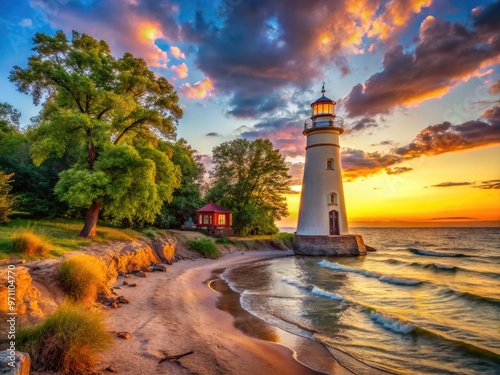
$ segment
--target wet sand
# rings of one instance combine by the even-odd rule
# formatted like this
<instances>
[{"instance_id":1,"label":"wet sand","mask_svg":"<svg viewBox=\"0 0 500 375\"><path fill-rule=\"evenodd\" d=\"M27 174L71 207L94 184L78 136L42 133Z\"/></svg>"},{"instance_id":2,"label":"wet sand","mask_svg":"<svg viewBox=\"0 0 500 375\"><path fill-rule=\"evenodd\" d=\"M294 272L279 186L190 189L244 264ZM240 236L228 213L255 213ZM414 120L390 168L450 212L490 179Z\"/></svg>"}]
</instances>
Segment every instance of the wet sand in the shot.
<instances>
[{"instance_id":1,"label":"wet sand","mask_svg":"<svg viewBox=\"0 0 500 375\"><path fill-rule=\"evenodd\" d=\"M231 290L217 275L224 269L241 264L290 255L282 251L258 251L229 254L217 260L204 259L178 262L167 268L167 272L148 273L146 279L134 276L130 278L118 277L115 291L131 302L105 312L105 322L111 331L129 331L133 337L127 340L115 337L111 350L104 352L96 369L103 370L111 365L121 374L232 374L273 374L286 374L309 375L320 372L335 374L350 374L328 355L325 348L320 344L292 335L267 324L243 310L239 303L239 295ZM194 350L194 354L181 358L178 363L165 361L159 364L161 357L189 352ZM295 357L294 347L308 357L308 362L315 370L301 364ZM124 281L138 284L135 288L122 285Z\"/></svg>"}]
</instances>

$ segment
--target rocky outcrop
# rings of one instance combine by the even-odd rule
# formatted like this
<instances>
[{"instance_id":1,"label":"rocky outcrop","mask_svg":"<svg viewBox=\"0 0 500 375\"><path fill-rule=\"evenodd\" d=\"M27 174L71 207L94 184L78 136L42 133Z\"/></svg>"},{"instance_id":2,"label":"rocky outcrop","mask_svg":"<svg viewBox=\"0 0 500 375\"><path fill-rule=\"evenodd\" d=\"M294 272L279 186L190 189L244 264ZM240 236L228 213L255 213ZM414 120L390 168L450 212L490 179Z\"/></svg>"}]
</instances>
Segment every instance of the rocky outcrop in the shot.
<instances>
[{"instance_id":1,"label":"rocky outcrop","mask_svg":"<svg viewBox=\"0 0 500 375\"><path fill-rule=\"evenodd\" d=\"M170 264L174 261L175 255L175 240L172 238L160 238L152 240L152 248L154 253L161 262L165 263Z\"/></svg>"},{"instance_id":2,"label":"rocky outcrop","mask_svg":"<svg viewBox=\"0 0 500 375\"><path fill-rule=\"evenodd\" d=\"M98 244L94 243L78 251L70 253L67 257L30 262L12 267L9 274L8 262L0 270L0 320L5 321L8 312L17 312L18 322L30 325L38 323L47 315L56 310L57 306L65 300L65 294L58 282L57 274L59 264L68 257L78 254L86 254L96 256L96 262L101 262L106 273L109 287L114 284L119 273L132 272L136 274L145 276L145 272L149 272L151 267L158 271L166 271L166 268L158 263L166 263L171 264L175 256L175 245L173 240L167 238L154 240L150 243L141 241L125 242L116 242L108 244ZM9 294L9 287L12 283L10 288L14 301L14 310L9 310L8 300ZM7 325L1 325L0 334L6 334Z\"/></svg>"},{"instance_id":3,"label":"rocky outcrop","mask_svg":"<svg viewBox=\"0 0 500 375\"><path fill-rule=\"evenodd\" d=\"M0 375L30 375L31 360L29 354L21 352L16 351L12 352L8 350L4 350L0 352Z\"/></svg>"}]
</instances>

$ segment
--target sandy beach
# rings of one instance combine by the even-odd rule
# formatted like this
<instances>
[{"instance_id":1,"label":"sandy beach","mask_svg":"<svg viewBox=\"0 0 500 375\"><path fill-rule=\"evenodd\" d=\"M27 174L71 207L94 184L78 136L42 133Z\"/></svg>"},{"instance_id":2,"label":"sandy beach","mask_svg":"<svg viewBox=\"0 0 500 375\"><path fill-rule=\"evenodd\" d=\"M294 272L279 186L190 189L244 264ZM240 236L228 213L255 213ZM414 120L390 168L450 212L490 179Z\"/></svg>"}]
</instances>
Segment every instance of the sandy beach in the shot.
<instances>
[{"instance_id":1,"label":"sandy beach","mask_svg":"<svg viewBox=\"0 0 500 375\"><path fill-rule=\"evenodd\" d=\"M103 370L111 366L120 374L246 374L294 374L301 375L321 373L351 374L330 357L322 345L292 335L266 324L247 313L239 305L237 295L230 291L222 294L224 287L228 289L221 280L211 282L221 270L241 264L290 255L282 251L256 251L229 254L217 260L203 259L179 262L167 267L167 272L148 273L146 278L133 276L129 278L119 277L115 285L115 292L129 300L130 304L121 304L121 308L104 312L106 324L111 331L128 331L132 335L130 339L115 338L111 349L104 353L96 369ZM309 365L312 357L314 370L301 364L290 347L301 346L301 352L308 353ZM167 361L159 363L161 357L189 352L195 352L179 360L181 364ZM123 285L123 281L138 284L134 287Z\"/></svg>"}]
</instances>

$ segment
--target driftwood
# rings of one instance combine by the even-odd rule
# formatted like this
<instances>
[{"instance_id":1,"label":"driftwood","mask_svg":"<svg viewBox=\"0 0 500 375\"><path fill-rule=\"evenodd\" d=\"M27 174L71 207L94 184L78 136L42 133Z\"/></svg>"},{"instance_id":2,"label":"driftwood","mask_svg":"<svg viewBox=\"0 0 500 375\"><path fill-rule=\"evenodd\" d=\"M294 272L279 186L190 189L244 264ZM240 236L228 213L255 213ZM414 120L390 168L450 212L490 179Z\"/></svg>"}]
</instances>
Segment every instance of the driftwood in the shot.
<instances>
[{"instance_id":1,"label":"driftwood","mask_svg":"<svg viewBox=\"0 0 500 375\"><path fill-rule=\"evenodd\" d=\"M192 351L181 354L166 356L162 358L159 362L160 363L164 362L165 361L171 361L179 363L178 360L183 357L195 353Z\"/></svg>"}]
</instances>

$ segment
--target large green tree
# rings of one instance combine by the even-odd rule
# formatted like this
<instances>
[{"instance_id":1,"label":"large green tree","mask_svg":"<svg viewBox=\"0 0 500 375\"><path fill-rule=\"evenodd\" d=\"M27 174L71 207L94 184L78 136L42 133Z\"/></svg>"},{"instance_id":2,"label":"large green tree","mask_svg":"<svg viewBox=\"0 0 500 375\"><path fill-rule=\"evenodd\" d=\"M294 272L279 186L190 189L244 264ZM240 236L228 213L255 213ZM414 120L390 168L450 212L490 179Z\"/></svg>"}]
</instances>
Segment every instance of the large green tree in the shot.
<instances>
[{"instance_id":1,"label":"large green tree","mask_svg":"<svg viewBox=\"0 0 500 375\"><path fill-rule=\"evenodd\" d=\"M277 228L274 222L288 215L287 203L284 194L291 192L289 186L291 177L283 157L269 140L257 139L251 142L244 139L238 139L223 143L213 149L213 163L214 167L210 173L211 179L211 188L206 197L232 210L234 215L233 226L236 233L241 235L260 234L269 234L277 232Z\"/></svg>"},{"instance_id":2,"label":"large green tree","mask_svg":"<svg viewBox=\"0 0 500 375\"><path fill-rule=\"evenodd\" d=\"M190 217L194 218L197 210L201 207L202 199L201 184L202 186L205 169L200 160L200 156L183 138L176 142L167 144L167 147L171 149L172 156L172 160L175 164L180 166L182 174L181 185L174 191L172 201L164 204L160 213L156 218L155 225L162 228L180 228Z\"/></svg>"},{"instance_id":3,"label":"large green tree","mask_svg":"<svg viewBox=\"0 0 500 375\"><path fill-rule=\"evenodd\" d=\"M20 127L19 121L20 113L8 103L0 103L0 169L8 174L14 173L15 177L12 183L12 192L18 199L16 205L17 210L29 214L33 217L48 217L61 216L67 211L68 207L58 199L54 192L54 188L59 178L58 174L62 171L68 169L75 160L74 156L67 153L62 158L52 157L46 160L38 167L34 165L29 153L29 141L24 131Z\"/></svg>"},{"instance_id":4,"label":"large green tree","mask_svg":"<svg viewBox=\"0 0 500 375\"><path fill-rule=\"evenodd\" d=\"M10 192L12 188L11 183L12 183L11 179L14 174L6 174L0 170L0 223L8 222L8 216L11 212L16 200L15 196L13 196Z\"/></svg>"},{"instance_id":5,"label":"large green tree","mask_svg":"<svg viewBox=\"0 0 500 375\"><path fill-rule=\"evenodd\" d=\"M30 150L34 162L38 165L53 155L60 157L69 152L77 157L77 161L67 170L61 173L55 190L61 200L74 209L87 208L85 224L79 236L86 237L94 236L100 211L116 220L143 221L152 222L161 209L163 202L171 200L173 191L179 185L181 176L179 167L173 164L168 155L158 149L160 139L175 139L175 124L182 115L182 111L178 104L178 97L171 84L164 77L158 77L148 67L144 60L127 53L120 58L112 57L108 45L89 36L73 31L71 42L61 30L53 36L37 33L34 38L34 55L30 57L26 68L15 66L8 78L17 85L19 91L32 95L35 106L43 102L43 108L37 120L28 134L32 143Z\"/></svg>"}]
</instances>

